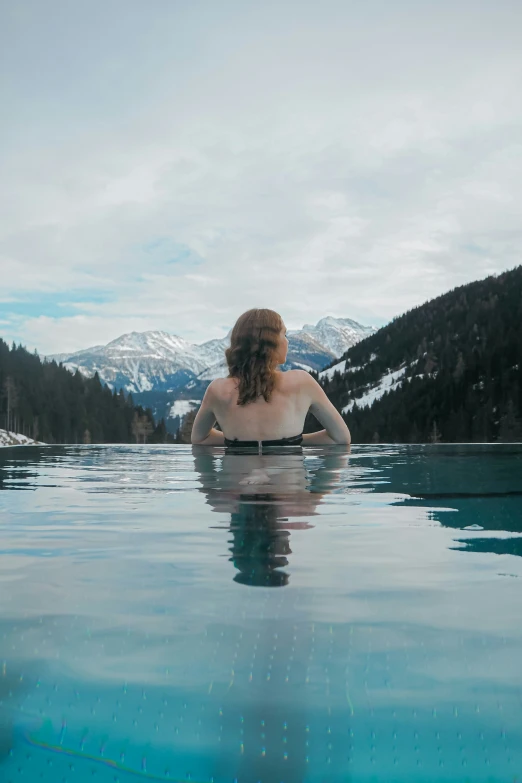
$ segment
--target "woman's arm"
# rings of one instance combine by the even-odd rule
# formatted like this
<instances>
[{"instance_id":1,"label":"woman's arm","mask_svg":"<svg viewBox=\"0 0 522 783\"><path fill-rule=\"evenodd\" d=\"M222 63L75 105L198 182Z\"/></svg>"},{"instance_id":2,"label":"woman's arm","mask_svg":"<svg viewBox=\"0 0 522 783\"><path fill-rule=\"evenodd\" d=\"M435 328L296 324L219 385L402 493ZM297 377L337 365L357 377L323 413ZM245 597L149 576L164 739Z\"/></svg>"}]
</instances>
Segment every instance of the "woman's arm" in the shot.
<instances>
[{"instance_id":1,"label":"woman's arm","mask_svg":"<svg viewBox=\"0 0 522 783\"><path fill-rule=\"evenodd\" d=\"M215 390L213 387L214 381L212 381L207 388L200 407L197 413L192 426L191 439L191 444L208 445L224 445L224 433L214 428L217 419L214 413L213 408L215 400Z\"/></svg>"},{"instance_id":2,"label":"woman's arm","mask_svg":"<svg viewBox=\"0 0 522 783\"><path fill-rule=\"evenodd\" d=\"M223 432L216 429L212 427L208 436L202 441L197 441L198 445L224 445L224 436Z\"/></svg>"},{"instance_id":3,"label":"woman's arm","mask_svg":"<svg viewBox=\"0 0 522 783\"><path fill-rule=\"evenodd\" d=\"M309 410L326 429L313 433L307 433L303 435L303 443L313 445L344 444L351 445L351 434L340 413L331 402L318 382L305 370L297 372L302 372L305 389L308 394L310 404Z\"/></svg>"},{"instance_id":4,"label":"woman's arm","mask_svg":"<svg viewBox=\"0 0 522 783\"><path fill-rule=\"evenodd\" d=\"M326 429L325 429L311 433L303 433L303 444L308 445L327 445L336 443L328 434Z\"/></svg>"}]
</instances>

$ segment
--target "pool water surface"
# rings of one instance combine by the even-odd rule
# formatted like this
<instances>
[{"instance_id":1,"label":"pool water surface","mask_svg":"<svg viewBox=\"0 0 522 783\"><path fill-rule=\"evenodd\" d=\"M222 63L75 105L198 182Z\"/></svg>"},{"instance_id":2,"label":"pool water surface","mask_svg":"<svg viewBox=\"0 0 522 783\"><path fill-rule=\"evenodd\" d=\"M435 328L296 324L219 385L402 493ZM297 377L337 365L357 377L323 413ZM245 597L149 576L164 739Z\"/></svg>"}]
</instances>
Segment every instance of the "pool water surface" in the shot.
<instances>
[{"instance_id":1,"label":"pool water surface","mask_svg":"<svg viewBox=\"0 0 522 783\"><path fill-rule=\"evenodd\" d=\"M287 448L260 455L224 453L223 448L180 446L82 446L5 448L0 451L0 779L1 783L188 781L195 783L407 783L522 781L522 446L516 444L433 446L366 446Z\"/></svg>"}]
</instances>

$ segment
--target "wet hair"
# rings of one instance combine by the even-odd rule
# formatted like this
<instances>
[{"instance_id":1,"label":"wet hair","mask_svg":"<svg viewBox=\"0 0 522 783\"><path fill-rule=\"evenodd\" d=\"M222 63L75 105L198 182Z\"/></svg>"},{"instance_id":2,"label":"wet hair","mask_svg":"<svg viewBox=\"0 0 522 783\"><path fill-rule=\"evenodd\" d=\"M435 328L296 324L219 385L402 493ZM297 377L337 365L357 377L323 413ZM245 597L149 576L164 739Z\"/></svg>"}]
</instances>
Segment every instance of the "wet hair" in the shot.
<instances>
[{"instance_id":1,"label":"wet hair","mask_svg":"<svg viewBox=\"0 0 522 783\"><path fill-rule=\"evenodd\" d=\"M254 308L243 313L237 320L231 332L230 345L225 352L230 377L238 378L239 384L238 405L243 405L256 400L261 394L268 403L274 387L280 331L283 327L283 321L280 315L273 310Z\"/></svg>"}]
</instances>

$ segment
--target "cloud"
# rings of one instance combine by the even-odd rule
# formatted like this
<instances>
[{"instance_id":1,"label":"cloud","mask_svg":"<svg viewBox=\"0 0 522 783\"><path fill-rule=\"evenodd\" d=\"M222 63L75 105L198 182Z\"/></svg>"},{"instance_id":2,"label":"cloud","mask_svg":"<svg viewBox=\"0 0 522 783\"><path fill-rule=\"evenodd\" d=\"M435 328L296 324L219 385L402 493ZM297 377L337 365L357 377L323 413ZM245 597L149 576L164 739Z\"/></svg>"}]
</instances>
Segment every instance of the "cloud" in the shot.
<instances>
[{"instance_id":1,"label":"cloud","mask_svg":"<svg viewBox=\"0 0 522 783\"><path fill-rule=\"evenodd\" d=\"M3 187L0 203L1 336L22 341L44 353L72 350L111 340L126 330L164 329L196 342L222 336L242 311L256 305L279 309L290 329L332 313L378 324L454 286L515 266L521 257L522 150L519 139L522 69L517 40L522 12L515 4L501 3L488 7L374 2L364 5L328 0L320 10L315 3L223 3L165 4L153 14L139 2L116 2L95 11L33 1L4 11L3 51L10 68L3 98L12 107L0 147ZM7 298L27 304L10 309Z\"/></svg>"}]
</instances>

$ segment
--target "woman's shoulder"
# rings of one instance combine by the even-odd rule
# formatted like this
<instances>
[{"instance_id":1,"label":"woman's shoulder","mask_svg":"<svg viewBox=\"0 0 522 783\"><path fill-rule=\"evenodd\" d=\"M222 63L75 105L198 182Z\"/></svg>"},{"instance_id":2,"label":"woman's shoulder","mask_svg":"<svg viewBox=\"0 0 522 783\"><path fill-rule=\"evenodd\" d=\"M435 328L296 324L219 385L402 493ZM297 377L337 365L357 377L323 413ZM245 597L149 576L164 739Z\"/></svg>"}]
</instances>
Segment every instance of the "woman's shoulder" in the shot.
<instances>
[{"instance_id":1,"label":"woman's shoulder","mask_svg":"<svg viewBox=\"0 0 522 783\"><path fill-rule=\"evenodd\" d=\"M305 369L293 369L280 373L281 377L279 381L280 385L279 388L284 396L291 397L296 400L298 405L306 407L308 406L311 394L310 387L311 383L313 383L313 379Z\"/></svg>"},{"instance_id":2,"label":"woman's shoulder","mask_svg":"<svg viewBox=\"0 0 522 783\"><path fill-rule=\"evenodd\" d=\"M304 369L295 369L287 371L285 374L289 375L292 382L300 387L302 387L310 384L313 379L309 372Z\"/></svg>"},{"instance_id":3,"label":"woman's shoulder","mask_svg":"<svg viewBox=\"0 0 522 783\"><path fill-rule=\"evenodd\" d=\"M230 388L234 387L237 383L237 379L233 377L220 377L212 380L210 385L213 389L217 390Z\"/></svg>"},{"instance_id":4,"label":"woman's shoulder","mask_svg":"<svg viewBox=\"0 0 522 783\"><path fill-rule=\"evenodd\" d=\"M211 381L209 388L211 387L214 396L220 398L224 398L232 393L237 387L237 379L232 377L220 377L222 378L217 378Z\"/></svg>"}]
</instances>

